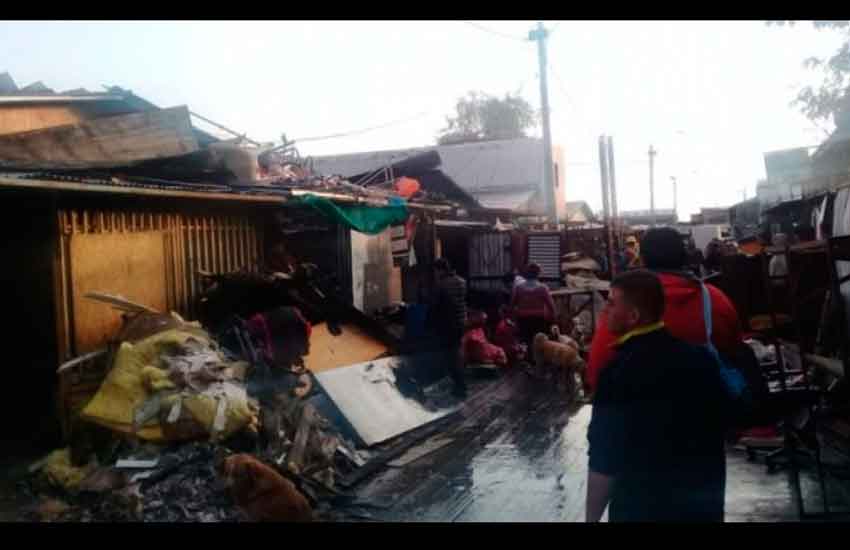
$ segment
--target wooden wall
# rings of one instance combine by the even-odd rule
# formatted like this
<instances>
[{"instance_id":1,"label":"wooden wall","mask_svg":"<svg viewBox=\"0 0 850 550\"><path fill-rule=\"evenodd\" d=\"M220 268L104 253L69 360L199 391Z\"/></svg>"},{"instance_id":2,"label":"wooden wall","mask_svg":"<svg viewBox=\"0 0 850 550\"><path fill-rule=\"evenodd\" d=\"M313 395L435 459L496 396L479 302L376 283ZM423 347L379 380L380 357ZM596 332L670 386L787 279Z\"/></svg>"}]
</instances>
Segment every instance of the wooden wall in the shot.
<instances>
[{"instance_id":1,"label":"wooden wall","mask_svg":"<svg viewBox=\"0 0 850 550\"><path fill-rule=\"evenodd\" d=\"M75 107L68 105L22 105L14 105L0 106L0 135L37 130L60 125L75 124L85 119L85 115Z\"/></svg>"},{"instance_id":2,"label":"wooden wall","mask_svg":"<svg viewBox=\"0 0 850 550\"><path fill-rule=\"evenodd\" d=\"M191 320L197 317L196 302L203 290L200 271L210 272L257 271L262 261L263 237L262 216L215 214L199 214L168 212L154 208L130 208L95 209L81 208L61 208L56 212L60 236L56 249L55 280L57 332L59 355L65 359L99 348L120 324L120 316L109 307L83 298L85 293L92 291L121 295L128 299L154 308L174 311Z\"/></svg>"}]
</instances>

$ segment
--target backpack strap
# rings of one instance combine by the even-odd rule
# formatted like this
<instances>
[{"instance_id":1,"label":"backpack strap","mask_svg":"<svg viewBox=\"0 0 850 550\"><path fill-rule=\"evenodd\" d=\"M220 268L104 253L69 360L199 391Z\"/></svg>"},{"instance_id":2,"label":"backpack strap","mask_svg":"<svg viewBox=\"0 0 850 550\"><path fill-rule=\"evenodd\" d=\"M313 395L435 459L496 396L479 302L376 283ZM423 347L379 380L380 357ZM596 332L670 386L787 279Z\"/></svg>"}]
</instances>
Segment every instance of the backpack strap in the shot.
<instances>
[{"instance_id":1,"label":"backpack strap","mask_svg":"<svg viewBox=\"0 0 850 550\"><path fill-rule=\"evenodd\" d=\"M704 283L700 282L702 294L703 310L703 316L706 330L707 344L708 346L713 348L711 337L712 337L712 310L710 294L707 287Z\"/></svg>"}]
</instances>

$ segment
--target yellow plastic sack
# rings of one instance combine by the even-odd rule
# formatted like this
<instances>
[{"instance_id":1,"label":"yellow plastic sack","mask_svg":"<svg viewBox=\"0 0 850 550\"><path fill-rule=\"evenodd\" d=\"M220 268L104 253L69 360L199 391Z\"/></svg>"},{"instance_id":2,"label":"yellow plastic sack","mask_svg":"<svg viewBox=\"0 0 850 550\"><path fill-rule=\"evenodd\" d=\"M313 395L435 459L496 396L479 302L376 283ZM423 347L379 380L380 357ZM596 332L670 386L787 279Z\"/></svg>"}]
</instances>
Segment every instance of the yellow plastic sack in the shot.
<instances>
[{"instance_id":1,"label":"yellow plastic sack","mask_svg":"<svg viewBox=\"0 0 850 550\"><path fill-rule=\"evenodd\" d=\"M66 448L51 452L45 460L43 471L51 483L73 493L84 479L89 476L96 467L96 463L90 463L83 467L77 467L72 465L70 454L70 449Z\"/></svg>"},{"instance_id":2,"label":"yellow plastic sack","mask_svg":"<svg viewBox=\"0 0 850 550\"><path fill-rule=\"evenodd\" d=\"M82 418L121 433L133 434L134 415L137 409L157 393L175 389L175 385L168 378L161 357L169 348L184 344L190 337L200 340L207 346L210 342L209 337L200 330L185 330L175 329L162 332L134 344L124 342L116 354L114 366L95 396L81 413ZM200 432L219 438L225 438L250 424L256 413L250 409L244 388L238 384L226 383L222 386L225 394L219 398L214 397L214 392L163 395L159 414L154 415L136 434L140 438L155 442L178 439L195 438ZM182 420L189 420L198 425L199 429L187 430L163 430L161 422L170 412L178 399L182 400ZM215 426L220 400L225 401L219 425Z\"/></svg>"},{"instance_id":3,"label":"yellow plastic sack","mask_svg":"<svg viewBox=\"0 0 850 550\"><path fill-rule=\"evenodd\" d=\"M184 344L190 337L208 342L201 332L175 329L159 333L134 344L123 342L115 356L114 365L95 396L82 411L81 418L118 432L132 434L135 411L152 395L146 384L145 367L159 367L161 362L160 357L168 348ZM153 441L163 441L163 435L157 418L153 418L137 434L140 438Z\"/></svg>"}]
</instances>

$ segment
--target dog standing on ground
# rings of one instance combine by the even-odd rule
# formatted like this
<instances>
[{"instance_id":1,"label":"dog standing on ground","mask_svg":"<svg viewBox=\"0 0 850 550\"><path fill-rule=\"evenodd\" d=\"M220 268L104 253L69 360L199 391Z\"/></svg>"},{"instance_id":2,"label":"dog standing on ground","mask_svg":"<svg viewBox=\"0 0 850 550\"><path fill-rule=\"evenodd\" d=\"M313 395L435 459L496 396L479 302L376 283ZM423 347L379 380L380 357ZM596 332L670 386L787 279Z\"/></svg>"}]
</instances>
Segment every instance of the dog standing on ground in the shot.
<instances>
[{"instance_id":1,"label":"dog standing on ground","mask_svg":"<svg viewBox=\"0 0 850 550\"><path fill-rule=\"evenodd\" d=\"M584 362L579 355L577 347L564 343L550 341L546 334L539 333L534 337L533 346L533 356L537 372L541 375L553 374L558 389L563 391L570 397L574 396L578 388L575 376L583 371Z\"/></svg>"},{"instance_id":2,"label":"dog standing on ground","mask_svg":"<svg viewBox=\"0 0 850 550\"><path fill-rule=\"evenodd\" d=\"M282 476L275 470L248 454L237 454L228 457L219 465L219 472L237 505L249 521L264 522L308 522L313 520L312 509L306 498L300 493L292 482Z\"/></svg>"}]
</instances>

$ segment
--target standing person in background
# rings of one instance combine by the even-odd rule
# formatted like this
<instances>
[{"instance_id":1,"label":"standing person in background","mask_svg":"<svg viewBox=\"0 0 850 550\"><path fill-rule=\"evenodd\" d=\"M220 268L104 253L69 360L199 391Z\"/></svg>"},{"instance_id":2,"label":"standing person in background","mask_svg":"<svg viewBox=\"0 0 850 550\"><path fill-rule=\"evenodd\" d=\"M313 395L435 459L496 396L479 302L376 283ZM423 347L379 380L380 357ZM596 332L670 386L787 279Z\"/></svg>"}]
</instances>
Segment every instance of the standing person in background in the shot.
<instances>
[{"instance_id":1,"label":"standing person in background","mask_svg":"<svg viewBox=\"0 0 850 550\"><path fill-rule=\"evenodd\" d=\"M723 244L718 238L713 238L706 247L704 265L705 268L709 273L714 272L720 272L722 263L721 259L723 255Z\"/></svg>"},{"instance_id":2,"label":"standing person in background","mask_svg":"<svg viewBox=\"0 0 850 550\"><path fill-rule=\"evenodd\" d=\"M703 270L704 256L702 251L696 247L695 242L691 235L688 239L687 250L689 267L697 277L702 277Z\"/></svg>"},{"instance_id":3,"label":"standing person in background","mask_svg":"<svg viewBox=\"0 0 850 550\"><path fill-rule=\"evenodd\" d=\"M782 248L784 252L775 254L771 259L768 266L769 277L785 277L788 273L788 267L786 255L784 250L789 244L787 235L783 233L777 233L773 239L773 246L777 248ZM778 280L773 281L774 286L780 286L784 284L784 281Z\"/></svg>"},{"instance_id":4,"label":"standing person in background","mask_svg":"<svg viewBox=\"0 0 850 550\"><path fill-rule=\"evenodd\" d=\"M548 334L550 325L556 319L557 311L548 286L538 281L542 269L535 263L530 263L526 270L525 281L521 284L515 285L511 302L511 308L516 316L521 339L523 343L530 347L534 336L538 333Z\"/></svg>"},{"instance_id":5,"label":"standing person in background","mask_svg":"<svg viewBox=\"0 0 850 550\"><path fill-rule=\"evenodd\" d=\"M637 239L633 236L629 236L626 240L626 246L624 250L621 267L621 271L627 271L627 270L639 268L641 264L640 254Z\"/></svg>"},{"instance_id":6,"label":"standing person in background","mask_svg":"<svg viewBox=\"0 0 850 550\"><path fill-rule=\"evenodd\" d=\"M437 281L435 298L432 305L431 324L439 337L443 349L449 353L451 358L448 367L449 373L455 384L454 393L457 397L466 398L467 390L464 374L464 359L462 351L462 341L465 329L467 314L466 291L466 281L456 274L447 259L441 257L435 261L434 266Z\"/></svg>"}]
</instances>

